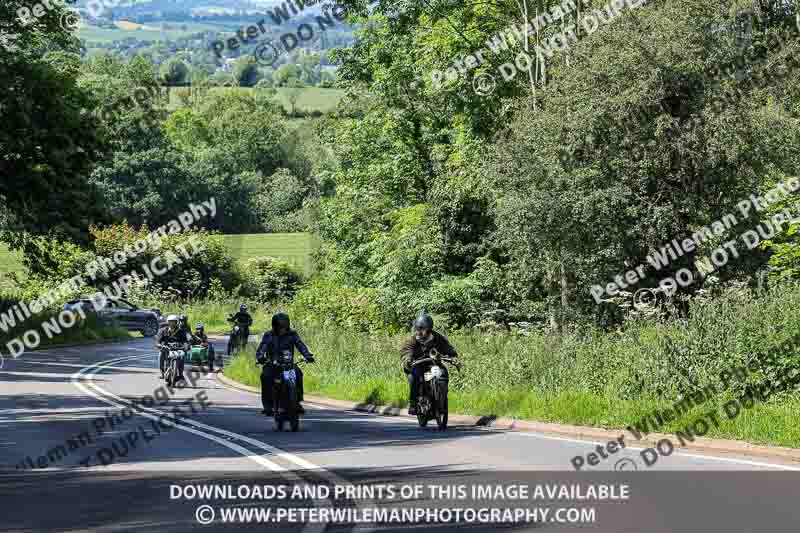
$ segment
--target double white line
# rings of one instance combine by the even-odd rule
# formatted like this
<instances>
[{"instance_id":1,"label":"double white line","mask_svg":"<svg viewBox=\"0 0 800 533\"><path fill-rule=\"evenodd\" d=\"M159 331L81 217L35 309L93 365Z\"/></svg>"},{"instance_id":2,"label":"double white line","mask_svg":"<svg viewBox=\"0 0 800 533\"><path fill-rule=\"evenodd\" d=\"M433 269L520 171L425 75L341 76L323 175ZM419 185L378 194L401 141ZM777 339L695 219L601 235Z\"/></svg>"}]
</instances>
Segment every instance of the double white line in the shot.
<instances>
[{"instance_id":1,"label":"double white line","mask_svg":"<svg viewBox=\"0 0 800 533\"><path fill-rule=\"evenodd\" d=\"M205 438L228 448L255 462L260 466L274 472L278 472L287 480L296 484L303 484L308 482L294 472L268 459L264 455L254 455L252 451L228 439L248 444L305 470L312 470L331 484L350 485L351 483L317 465L297 456L253 438L187 418L182 418L180 424L170 423L173 427ZM122 362L133 360L142 361L143 355L137 355L120 357L94 364L82 369L71 376L72 384L86 394L121 409L128 407L139 415L157 422L167 423L173 413L131 402L110 392L93 382L93 378L98 372ZM318 523L307 525L303 532L308 533L325 530L326 525ZM357 527L361 531L369 531L373 528ZM356 505L360 507L365 503L372 503L356 501ZM314 506L321 507L320 502L315 499ZM218 434L229 438L221 438Z\"/></svg>"}]
</instances>

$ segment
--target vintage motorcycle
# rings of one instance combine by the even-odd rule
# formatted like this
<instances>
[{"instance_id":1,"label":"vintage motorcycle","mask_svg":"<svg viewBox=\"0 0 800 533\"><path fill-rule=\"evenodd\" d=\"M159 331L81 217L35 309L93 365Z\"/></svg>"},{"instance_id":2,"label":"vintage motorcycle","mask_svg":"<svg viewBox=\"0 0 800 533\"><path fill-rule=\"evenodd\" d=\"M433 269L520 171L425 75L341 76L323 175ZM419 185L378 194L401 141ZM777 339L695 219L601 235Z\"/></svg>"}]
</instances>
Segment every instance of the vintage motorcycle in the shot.
<instances>
[{"instance_id":1,"label":"vintage motorcycle","mask_svg":"<svg viewBox=\"0 0 800 533\"><path fill-rule=\"evenodd\" d=\"M179 389L185 386L185 380L179 369L179 360L183 360L186 355L186 351L181 343L169 343L157 345L160 348L168 351L167 358L167 363L164 375L165 383L170 387L178 386Z\"/></svg>"},{"instance_id":2,"label":"vintage motorcycle","mask_svg":"<svg viewBox=\"0 0 800 533\"><path fill-rule=\"evenodd\" d=\"M292 431L295 432L299 430L299 415L297 407L298 403L297 378L293 353L289 350L284 350L271 361L261 356L257 364L271 364L273 368L273 383L274 427L278 431L282 431L286 422L288 422ZM312 363L313 358L305 362Z\"/></svg>"},{"instance_id":3,"label":"vintage motorcycle","mask_svg":"<svg viewBox=\"0 0 800 533\"><path fill-rule=\"evenodd\" d=\"M248 339L245 335L245 330L241 325L234 323L233 327L230 333L227 348L227 355L230 356L235 351L247 347ZM234 322L233 318L229 318L228 322Z\"/></svg>"},{"instance_id":4,"label":"vintage motorcycle","mask_svg":"<svg viewBox=\"0 0 800 533\"><path fill-rule=\"evenodd\" d=\"M432 349L427 357L414 361L411 366L414 367L428 363L433 363L417 383L417 417L420 427L426 427L429 420L435 419L440 430L446 430L448 421L448 378L442 363L453 363L459 370L462 364L458 360L441 356L436 350Z\"/></svg>"}]
</instances>

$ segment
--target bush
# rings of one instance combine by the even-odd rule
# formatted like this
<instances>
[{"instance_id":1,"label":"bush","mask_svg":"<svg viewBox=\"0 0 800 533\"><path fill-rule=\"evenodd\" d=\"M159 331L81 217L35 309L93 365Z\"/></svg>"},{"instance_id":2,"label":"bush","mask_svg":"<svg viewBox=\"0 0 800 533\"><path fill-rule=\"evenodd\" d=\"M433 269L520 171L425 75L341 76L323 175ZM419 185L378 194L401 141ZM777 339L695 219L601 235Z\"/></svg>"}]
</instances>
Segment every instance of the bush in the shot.
<instances>
[{"instance_id":1,"label":"bush","mask_svg":"<svg viewBox=\"0 0 800 533\"><path fill-rule=\"evenodd\" d=\"M145 277L144 265L148 265L159 256L162 260L156 263L164 267L175 263L165 274L155 276L145 284L156 292L168 291L179 295L183 298L192 297L202 297L207 294L212 280L216 279L229 291L241 284L241 278L236 268L234 261L229 255L222 236L211 234L204 230L188 230L172 235L168 234L157 240L148 242L144 251L120 265L114 265L110 268L100 268L96 284L103 286L114 282L124 275L134 271L141 277ZM101 229L92 228L95 239L95 248L98 256L111 257L133 247L138 240L147 238L150 233L145 226L137 230L126 224L120 224ZM192 242L203 247L202 251L194 252ZM188 258L181 251L181 246L187 252Z\"/></svg>"},{"instance_id":2,"label":"bush","mask_svg":"<svg viewBox=\"0 0 800 533\"><path fill-rule=\"evenodd\" d=\"M376 332L395 333L401 329L391 319L390 311L380 304L382 293L377 289L344 287L328 280L318 280L298 291L290 307L292 313L302 318L310 324L326 327L341 327L361 332Z\"/></svg>"},{"instance_id":3,"label":"bush","mask_svg":"<svg viewBox=\"0 0 800 533\"><path fill-rule=\"evenodd\" d=\"M245 296L254 298L261 302L273 302L293 297L301 281L301 277L293 268L291 264L286 261L272 257L257 257L249 259L245 264L244 271L246 280L243 290Z\"/></svg>"}]
</instances>

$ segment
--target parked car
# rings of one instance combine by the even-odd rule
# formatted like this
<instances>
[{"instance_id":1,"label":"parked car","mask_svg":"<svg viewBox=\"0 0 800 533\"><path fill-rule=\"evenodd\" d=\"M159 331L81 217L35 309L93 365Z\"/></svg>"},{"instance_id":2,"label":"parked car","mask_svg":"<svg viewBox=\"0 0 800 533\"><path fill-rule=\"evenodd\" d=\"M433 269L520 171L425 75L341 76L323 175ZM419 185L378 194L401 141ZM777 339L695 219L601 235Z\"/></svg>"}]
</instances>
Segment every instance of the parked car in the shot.
<instances>
[{"instance_id":1,"label":"parked car","mask_svg":"<svg viewBox=\"0 0 800 533\"><path fill-rule=\"evenodd\" d=\"M81 298L67 302L64 306L64 310L72 310L79 306L83 308L85 313L96 312L99 317L106 320L115 322L121 327L131 331L137 331L146 337L151 337L156 335L160 327L166 326L166 319L158 308L140 308L126 300L121 298L108 298L102 308L95 310L93 300L88 298Z\"/></svg>"}]
</instances>

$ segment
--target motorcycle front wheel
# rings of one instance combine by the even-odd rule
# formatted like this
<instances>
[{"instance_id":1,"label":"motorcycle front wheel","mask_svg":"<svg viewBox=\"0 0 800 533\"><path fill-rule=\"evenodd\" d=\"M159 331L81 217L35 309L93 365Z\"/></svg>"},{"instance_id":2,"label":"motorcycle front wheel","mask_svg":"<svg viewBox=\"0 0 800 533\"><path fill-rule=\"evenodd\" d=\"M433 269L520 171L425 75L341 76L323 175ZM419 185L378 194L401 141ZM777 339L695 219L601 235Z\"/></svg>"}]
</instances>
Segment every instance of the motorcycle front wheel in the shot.
<instances>
[{"instance_id":1,"label":"motorcycle front wheel","mask_svg":"<svg viewBox=\"0 0 800 533\"><path fill-rule=\"evenodd\" d=\"M437 400L436 415L436 419L439 430L446 430L448 422L448 403L447 396L446 392Z\"/></svg>"},{"instance_id":2,"label":"motorcycle front wheel","mask_svg":"<svg viewBox=\"0 0 800 533\"><path fill-rule=\"evenodd\" d=\"M287 387L286 402L287 417L290 423L291 431L296 433L299 429L299 418L297 410L297 390L295 386Z\"/></svg>"},{"instance_id":3,"label":"motorcycle front wheel","mask_svg":"<svg viewBox=\"0 0 800 533\"><path fill-rule=\"evenodd\" d=\"M426 427L429 419L429 415L430 411L429 409L430 401L424 396L420 396L417 401L417 416L418 422L420 427Z\"/></svg>"}]
</instances>

